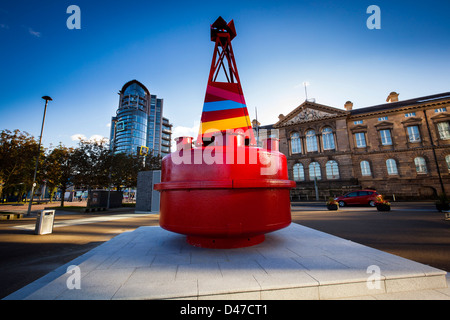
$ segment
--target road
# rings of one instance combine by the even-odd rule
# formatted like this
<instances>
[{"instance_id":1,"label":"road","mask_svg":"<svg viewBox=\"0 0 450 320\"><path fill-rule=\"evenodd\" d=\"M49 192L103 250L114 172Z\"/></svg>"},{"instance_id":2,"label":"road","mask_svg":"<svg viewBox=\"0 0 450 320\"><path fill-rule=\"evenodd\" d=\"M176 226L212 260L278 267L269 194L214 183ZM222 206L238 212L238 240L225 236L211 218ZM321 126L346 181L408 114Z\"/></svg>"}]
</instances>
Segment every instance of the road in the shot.
<instances>
[{"instance_id":1,"label":"road","mask_svg":"<svg viewBox=\"0 0 450 320\"><path fill-rule=\"evenodd\" d=\"M70 212L57 211L55 215L55 224L52 234L42 235L34 235L34 228L36 217L25 217L20 220L6 220L0 221L0 299L45 275L60 266L87 252L95 247L121 233L134 230L141 226L159 224L159 215L152 215L134 214L134 208L124 208L122 209L115 209L108 212L100 212L81 214Z\"/></svg>"},{"instance_id":2,"label":"road","mask_svg":"<svg viewBox=\"0 0 450 320\"><path fill-rule=\"evenodd\" d=\"M327 211L323 206L293 203L292 210L292 221L311 228L318 230L371 247L397 255L450 272L450 221L444 219L444 214L436 211L433 203L393 203L391 212L380 212L370 207L347 207L341 208L337 211Z\"/></svg>"},{"instance_id":3,"label":"road","mask_svg":"<svg viewBox=\"0 0 450 320\"><path fill-rule=\"evenodd\" d=\"M0 299L17 290L106 241L123 232L131 231L141 226L158 225L160 215L150 214L134 214L134 208L121 208L105 212L87 213L78 213L57 211L53 233L46 235L34 235L36 216L26 217L20 220L0 220ZM337 211L327 211L323 203L292 203L292 221L306 226L372 247L445 270L450 272L450 221L445 221L442 213L438 213L430 203L394 203L392 211L383 214L370 207L345 207ZM34 210L41 208L33 206Z\"/></svg>"}]
</instances>

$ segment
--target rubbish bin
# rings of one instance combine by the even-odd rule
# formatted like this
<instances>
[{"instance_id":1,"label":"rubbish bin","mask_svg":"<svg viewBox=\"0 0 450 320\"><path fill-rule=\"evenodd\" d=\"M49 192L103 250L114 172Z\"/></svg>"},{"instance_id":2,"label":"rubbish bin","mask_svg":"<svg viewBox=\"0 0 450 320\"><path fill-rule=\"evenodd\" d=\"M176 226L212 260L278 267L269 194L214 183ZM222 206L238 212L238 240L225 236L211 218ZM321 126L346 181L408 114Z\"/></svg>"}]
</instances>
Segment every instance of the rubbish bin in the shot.
<instances>
[{"instance_id":1,"label":"rubbish bin","mask_svg":"<svg viewBox=\"0 0 450 320\"><path fill-rule=\"evenodd\" d=\"M35 234L39 235L52 233L53 229L55 210L42 210L37 216L36 224L35 229Z\"/></svg>"}]
</instances>

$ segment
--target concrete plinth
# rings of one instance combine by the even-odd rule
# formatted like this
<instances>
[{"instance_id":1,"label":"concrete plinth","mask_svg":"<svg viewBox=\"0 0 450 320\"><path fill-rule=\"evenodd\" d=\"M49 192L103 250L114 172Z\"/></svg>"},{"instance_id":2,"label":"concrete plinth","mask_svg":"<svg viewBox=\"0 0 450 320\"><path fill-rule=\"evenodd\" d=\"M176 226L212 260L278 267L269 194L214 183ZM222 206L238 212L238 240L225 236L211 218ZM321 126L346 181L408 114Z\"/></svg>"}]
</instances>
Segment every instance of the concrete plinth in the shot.
<instances>
[{"instance_id":1,"label":"concrete plinth","mask_svg":"<svg viewBox=\"0 0 450 320\"><path fill-rule=\"evenodd\" d=\"M142 171L138 173L137 182L136 202L135 211L137 213L159 213L160 205L160 195L159 191L154 190L154 184L161 182L161 170L155 170L153 171Z\"/></svg>"},{"instance_id":2,"label":"concrete plinth","mask_svg":"<svg viewBox=\"0 0 450 320\"><path fill-rule=\"evenodd\" d=\"M159 227L141 227L132 232L125 232L12 294L4 299L293 299L333 299L357 297L395 297L395 293L433 293L433 299L450 299L450 294L446 281L446 272L441 270L374 249L296 224L292 224L286 228L266 235L266 241L251 247L232 249L207 249L195 247L188 244L185 236L169 232ZM75 273L66 273L70 265L77 265L81 272L80 289L68 289L76 283Z\"/></svg>"}]
</instances>

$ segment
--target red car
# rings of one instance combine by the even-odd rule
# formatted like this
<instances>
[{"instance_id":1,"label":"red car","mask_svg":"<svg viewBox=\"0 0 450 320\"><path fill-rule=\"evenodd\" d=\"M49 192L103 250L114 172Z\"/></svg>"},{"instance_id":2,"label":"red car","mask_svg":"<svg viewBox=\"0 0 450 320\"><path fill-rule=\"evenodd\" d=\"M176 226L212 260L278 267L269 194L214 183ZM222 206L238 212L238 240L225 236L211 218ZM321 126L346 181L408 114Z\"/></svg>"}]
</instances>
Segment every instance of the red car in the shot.
<instances>
[{"instance_id":1,"label":"red car","mask_svg":"<svg viewBox=\"0 0 450 320\"><path fill-rule=\"evenodd\" d=\"M379 195L376 191L377 190L369 189L365 189L363 190L359 190L350 192L342 196L335 198L336 201L338 201L340 207L343 207L347 205L366 205L375 206L376 197Z\"/></svg>"}]
</instances>

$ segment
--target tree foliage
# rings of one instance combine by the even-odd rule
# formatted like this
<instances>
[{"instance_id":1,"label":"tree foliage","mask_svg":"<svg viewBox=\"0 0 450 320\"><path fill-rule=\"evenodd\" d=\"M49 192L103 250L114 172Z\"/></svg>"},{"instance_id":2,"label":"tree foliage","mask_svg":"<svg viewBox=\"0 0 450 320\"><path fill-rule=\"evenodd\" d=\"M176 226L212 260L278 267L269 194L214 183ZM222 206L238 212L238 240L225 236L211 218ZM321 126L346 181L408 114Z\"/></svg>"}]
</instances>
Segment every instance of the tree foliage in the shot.
<instances>
[{"instance_id":1,"label":"tree foliage","mask_svg":"<svg viewBox=\"0 0 450 320\"><path fill-rule=\"evenodd\" d=\"M47 181L47 185L50 191L50 198L53 194L58 188L60 190L62 195L64 195L69 186L74 175L74 167L73 160L74 148L69 148L64 146L60 144L60 145L52 150L47 156L45 160L44 167L45 174ZM64 206L64 196L61 196L61 206Z\"/></svg>"},{"instance_id":2,"label":"tree foliage","mask_svg":"<svg viewBox=\"0 0 450 320\"><path fill-rule=\"evenodd\" d=\"M72 186L78 189L87 190L113 187L118 190L136 187L138 171L159 170L161 166L161 156L145 156L111 152L106 141L86 141L80 140L78 147L71 148L60 145L47 151L42 148L38 168L36 183L41 186L45 183L52 196L58 189L61 193L61 206L64 206L64 193ZM22 200L21 193L25 194L31 190L32 181L38 149L38 144L35 139L26 132L3 130L0 134L0 192L3 198L10 194L19 194L18 200Z\"/></svg>"},{"instance_id":3,"label":"tree foliage","mask_svg":"<svg viewBox=\"0 0 450 320\"><path fill-rule=\"evenodd\" d=\"M108 182L108 177L109 171L108 167L110 152L106 144L106 141L96 141L92 142L88 141L80 140L79 147L76 148L72 156L72 161L74 170L73 183L79 187L85 189L98 189L107 186Z\"/></svg>"},{"instance_id":4,"label":"tree foliage","mask_svg":"<svg viewBox=\"0 0 450 320\"><path fill-rule=\"evenodd\" d=\"M27 190L31 189L32 181L37 153L38 152L38 142L26 132L3 130L0 134L0 171L1 193L4 195L11 195L15 193L21 198L21 194ZM39 151L43 156L44 151L41 149Z\"/></svg>"}]
</instances>

